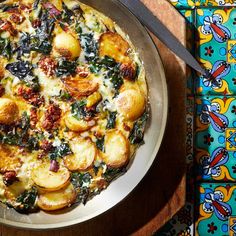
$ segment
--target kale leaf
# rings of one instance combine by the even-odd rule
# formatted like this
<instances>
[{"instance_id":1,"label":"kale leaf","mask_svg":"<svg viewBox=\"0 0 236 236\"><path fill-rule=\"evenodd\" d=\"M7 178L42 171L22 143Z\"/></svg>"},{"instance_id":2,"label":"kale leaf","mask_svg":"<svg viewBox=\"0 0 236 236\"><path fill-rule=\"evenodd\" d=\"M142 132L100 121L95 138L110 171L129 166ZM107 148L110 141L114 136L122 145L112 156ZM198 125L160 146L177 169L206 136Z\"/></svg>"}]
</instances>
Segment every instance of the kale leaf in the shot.
<instances>
[{"instance_id":1,"label":"kale leaf","mask_svg":"<svg viewBox=\"0 0 236 236\"><path fill-rule=\"evenodd\" d=\"M87 201L90 195L90 190L88 186L91 182L92 176L87 172L85 173L72 173L71 179L71 183L72 183L75 189L79 190L79 192L77 196L77 203L81 203L86 204Z\"/></svg>"},{"instance_id":2,"label":"kale leaf","mask_svg":"<svg viewBox=\"0 0 236 236\"><path fill-rule=\"evenodd\" d=\"M31 188L33 189L27 190L25 191L16 198L16 202L19 203L20 203L20 205L16 207L16 210L22 213L28 213L33 211L34 209L35 211L36 204L35 204L37 196L37 188L35 187Z\"/></svg>"},{"instance_id":3,"label":"kale leaf","mask_svg":"<svg viewBox=\"0 0 236 236\"><path fill-rule=\"evenodd\" d=\"M92 176L87 172L85 173L80 173L74 172L76 173L72 173L71 180L71 182L76 189L80 188L84 185L87 185L91 183Z\"/></svg>"},{"instance_id":4,"label":"kale leaf","mask_svg":"<svg viewBox=\"0 0 236 236\"><path fill-rule=\"evenodd\" d=\"M21 80L22 80L27 76L33 76L32 69L33 69L32 65L28 62L22 61L18 61L16 62L10 63L6 65L6 69L13 75L17 77Z\"/></svg>"},{"instance_id":5,"label":"kale leaf","mask_svg":"<svg viewBox=\"0 0 236 236\"><path fill-rule=\"evenodd\" d=\"M74 118L78 119L76 120L81 120L81 119L94 117L95 113L94 111L90 111L86 110L86 101L81 100L83 101L78 101L74 102L71 106L71 112Z\"/></svg>"},{"instance_id":6,"label":"kale leaf","mask_svg":"<svg viewBox=\"0 0 236 236\"><path fill-rule=\"evenodd\" d=\"M120 69L120 63L118 63L112 58L108 56L105 56L103 59L99 60L98 59L91 62L89 68L92 73L97 73L101 71L101 69L104 69L105 71L105 76L104 76L106 80L110 80L110 81L112 84L115 91L115 96L118 95L120 87L122 86L124 82Z\"/></svg>"},{"instance_id":7,"label":"kale leaf","mask_svg":"<svg viewBox=\"0 0 236 236\"><path fill-rule=\"evenodd\" d=\"M11 59L12 55L12 47L9 39L4 39L0 37L0 55L1 55L7 58L8 60Z\"/></svg>"},{"instance_id":8,"label":"kale leaf","mask_svg":"<svg viewBox=\"0 0 236 236\"><path fill-rule=\"evenodd\" d=\"M141 144L143 141L144 133L146 122L148 119L148 113L144 113L135 123L133 128L130 134L129 139L131 144Z\"/></svg>"},{"instance_id":9,"label":"kale leaf","mask_svg":"<svg viewBox=\"0 0 236 236\"><path fill-rule=\"evenodd\" d=\"M49 158L52 160L55 160L57 158L61 158L68 155L72 154L72 152L68 143L64 142L63 141L60 145L55 147L51 150L49 154Z\"/></svg>"},{"instance_id":10,"label":"kale leaf","mask_svg":"<svg viewBox=\"0 0 236 236\"><path fill-rule=\"evenodd\" d=\"M115 128L116 122L116 120L117 112L114 112L108 111L108 116L106 129L111 129Z\"/></svg>"},{"instance_id":11,"label":"kale leaf","mask_svg":"<svg viewBox=\"0 0 236 236\"><path fill-rule=\"evenodd\" d=\"M35 34L23 33L22 34L19 41L17 50L18 52L18 60L23 54L28 54L32 51L36 51L44 54L48 54L52 51L51 38L52 33L55 23L55 19L50 18L47 12L45 11L40 15L39 19L41 23L40 24L35 30L36 32Z\"/></svg>"},{"instance_id":12,"label":"kale leaf","mask_svg":"<svg viewBox=\"0 0 236 236\"><path fill-rule=\"evenodd\" d=\"M18 146L26 148L31 151L34 150L38 150L39 148L39 141L37 137L30 136L28 133L28 131L30 127L30 119L26 112L23 112L20 122L15 126L6 127L2 129L0 135L0 139L1 143Z\"/></svg>"},{"instance_id":13,"label":"kale leaf","mask_svg":"<svg viewBox=\"0 0 236 236\"><path fill-rule=\"evenodd\" d=\"M100 137L102 138L97 138L96 143L97 148L103 152L105 152L104 142L105 140L105 136Z\"/></svg>"},{"instance_id":14,"label":"kale leaf","mask_svg":"<svg viewBox=\"0 0 236 236\"><path fill-rule=\"evenodd\" d=\"M81 46L84 50L85 54L85 59L88 61L86 62L91 62L95 60L98 56L98 44L94 39L94 35L91 33L87 34L80 34L81 42Z\"/></svg>"},{"instance_id":15,"label":"kale leaf","mask_svg":"<svg viewBox=\"0 0 236 236\"><path fill-rule=\"evenodd\" d=\"M5 68L13 75L15 76L25 83L27 86L32 88L35 92L39 90L40 86L39 84L38 77L34 76L33 71L33 66L27 61L19 61L15 62L7 64Z\"/></svg>"},{"instance_id":16,"label":"kale leaf","mask_svg":"<svg viewBox=\"0 0 236 236\"><path fill-rule=\"evenodd\" d=\"M107 182L110 182L117 177L123 173L126 172L126 168L122 167L124 168L115 168L107 167L106 171L104 171L106 172L102 174L104 175L102 175Z\"/></svg>"},{"instance_id":17,"label":"kale leaf","mask_svg":"<svg viewBox=\"0 0 236 236\"><path fill-rule=\"evenodd\" d=\"M71 24L73 20L74 12L71 10L63 3L62 8L63 6L63 10L61 16L62 22L67 22L65 23Z\"/></svg>"},{"instance_id":18,"label":"kale leaf","mask_svg":"<svg viewBox=\"0 0 236 236\"><path fill-rule=\"evenodd\" d=\"M77 63L74 61L69 61L64 58L63 58L59 60L56 71L56 75L59 77L71 75L75 74L77 66Z\"/></svg>"}]
</instances>

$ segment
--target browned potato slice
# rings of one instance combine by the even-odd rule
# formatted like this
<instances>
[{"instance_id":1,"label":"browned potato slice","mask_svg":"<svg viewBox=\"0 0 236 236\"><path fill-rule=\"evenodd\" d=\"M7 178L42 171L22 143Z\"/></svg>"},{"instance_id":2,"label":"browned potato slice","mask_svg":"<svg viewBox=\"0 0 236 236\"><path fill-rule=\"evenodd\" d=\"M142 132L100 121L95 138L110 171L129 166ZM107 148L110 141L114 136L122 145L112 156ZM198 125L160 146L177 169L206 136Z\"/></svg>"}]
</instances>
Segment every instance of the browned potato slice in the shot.
<instances>
[{"instance_id":1,"label":"browned potato slice","mask_svg":"<svg viewBox=\"0 0 236 236\"><path fill-rule=\"evenodd\" d=\"M62 188L66 185L67 185L70 179L70 173L66 167L60 166L58 172L53 172L49 170L50 168L50 163L42 163L34 168L32 171L32 179L36 185L43 189L47 191L54 191Z\"/></svg>"},{"instance_id":2,"label":"browned potato slice","mask_svg":"<svg viewBox=\"0 0 236 236\"><path fill-rule=\"evenodd\" d=\"M13 100L6 98L0 98L0 123L3 124L10 124L17 120L19 114L19 110L17 105Z\"/></svg>"},{"instance_id":3,"label":"browned potato slice","mask_svg":"<svg viewBox=\"0 0 236 236\"><path fill-rule=\"evenodd\" d=\"M83 120L81 119L82 120L77 120L77 119L73 117L71 113L67 113L65 117L65 123L68 128L72 131L77 132L83 132L88 130L93 127L96 123L94 120L88 121Z\"/></svg>"},{"instance_id":4,"label":"browned potato slice","mask_svg":"<svg viewBox=\"0 0 236 236\"><path fill-rule=\"evenodd\" d=\"M97 83L94 82L88 78L84 78L77 77L73 78L69 78L65 80L64 81L65 86L68 91L69 91L71 95L77 98L82 98L80 97L88 96L97 91L99 87Z\"/></svg>"},{"instance_id":5,"label":"browned potato slice","mask_svg":"<svg viewBox=\"0 0 236 236\"><path fill-rule=\"evenodd\" d=\"M48 192L40 194L38 199L37 203L39 207L40 208L46 211L52 211L61 209L67 207L65 206L69 206L75 202L77 194L72 184L70 184L64 188L57 191L52 192Z\"/></svg>"},{"instance_id":6,"label":"browned potato slice","mask_svg":"<svg viewBox=\"0 0 236 236\"><path fill-rule=\"evenodd\" d=\"M107 33L102 34L99 40L99 53L100 57L108 56L114 59L118 62L123 63L131 63L131 59L127 56L127 53L130 47L127 41L122 38L118 33L109 32L105 32Z\"/></svg>"},{"instance_id":7,"label":"browned potato slice","mask_svg":"<svg viewBox=\"0 0 236 236\"><path fill-rule=\"evenodd\" d=\"M62 56L68 58L73 59L77 57L79 57L81 50L80 41L71 34L63 31L55 36L53 44L54 50Z\"/></svg>"},{"instance_id":8,"label":"browned potato slice","mask_svg":"<svg viewBox=\"0 0 236 236\"><path fill-rule=\"evenodd\" d=\"M145 109L145 97L142 93L137 90L133 89L127 89L129 90L124 90L124 91L120 93L116 100L117 109L120 114L122 114L126 121L127 120L135 120L140 117L143 113Z\"/></svg>"},{"instance_id":9,"label":"browned potato slice","mask_svg":"<svg viewBox=\"0 0 236 236\"><path fill-rule=\"evenodd\" d=\"M129 156L129 143L127 139L121 132L117 130L113 130L113 131L108 132L105 137L105 155L104 160L107 165L114 168L118 168L123 166L128 162Z\"/></svg>"},{"instance_id":10,"label":"browned potato slice","mask_svg":"<svg viewBox=\"0 0 236 236\"><path fill-rule=\"evenodd\" d=\"M62 4L62 0L50 0L51 3L60 11L64 10L63 9Z\"/></svg>"},{"instance_id":11,"label":"browned potato slice","mask_svg":"<svg viewBox=\"0 0 236 236\"><path fill-rule=\"evenodd\" d=\"M93 163L97 153L96 147L95 146L90 139L84 139L80 138L82 139L74 139L71 143L70 141L70 146L73 153L73 154L66 157L65 156L64 162L67 167L70 171L83 170L85 170L89 168Z\"/></svg>"},{"instance_id":12,"label":"browned potato slice","mask_svg":"<svg viewBox=\"0 0 236 236\"><path fill-rule=\"evenodd\" d=\"M87 102L86 106L89 108L97 104L102 100L102 95L98 92L96 92L92 94L87 98Z\"/></svg>"}]
</instances>

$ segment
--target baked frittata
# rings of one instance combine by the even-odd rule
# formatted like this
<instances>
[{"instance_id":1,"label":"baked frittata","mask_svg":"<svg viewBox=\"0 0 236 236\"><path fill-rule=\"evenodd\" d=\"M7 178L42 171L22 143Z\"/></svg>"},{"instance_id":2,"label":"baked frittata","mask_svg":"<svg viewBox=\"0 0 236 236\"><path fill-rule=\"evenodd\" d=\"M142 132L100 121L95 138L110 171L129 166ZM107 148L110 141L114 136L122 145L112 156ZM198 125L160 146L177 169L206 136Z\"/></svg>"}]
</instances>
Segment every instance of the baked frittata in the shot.
<instances>
[{"instance_id":1,"label":"baked frittata","mask_svg":"<svg viewBox=\"0 0 236 236\"><path fill-rule=\"evenodd\" d=\"M107 187L114 178L125 172L137 147L142 143L147 115L147 91L144 68L138 55L128 37L114 22L99 12L77 1L71 0L24 0L20 1L8 0L0 2L0 201L22 213L28 213L41 209L47 211L53 211L69 206L74 203L84 203Z\"/></svg>"}]
</instances>

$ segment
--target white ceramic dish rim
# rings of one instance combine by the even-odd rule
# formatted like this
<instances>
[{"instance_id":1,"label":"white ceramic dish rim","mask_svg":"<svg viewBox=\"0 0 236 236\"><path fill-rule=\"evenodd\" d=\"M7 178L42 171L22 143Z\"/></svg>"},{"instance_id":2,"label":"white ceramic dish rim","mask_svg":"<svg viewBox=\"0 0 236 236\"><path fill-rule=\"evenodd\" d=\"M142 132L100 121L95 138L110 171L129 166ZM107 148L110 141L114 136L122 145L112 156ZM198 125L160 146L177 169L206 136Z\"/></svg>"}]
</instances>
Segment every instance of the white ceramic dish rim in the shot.
<instances>
[{"instance_id":1,"label":"white ceramic dish rim","mask_svg":"<svg viewBox=\"0 0 236 236\"><path fill-rule=\"evenodd\" d=\"M0 210L0 223L10 226L28 229L52 229L65 227L77 224L93 218L105 212L124 200L139 183L145 175L151 166L157 154L161 144L166 126L168 105L168 101L167 86L163 66L159 55L155 45L147 31L133 15L123 6L116 0L105 0L101 1L95 0L84 0L83 2L94 7L100 11L114 19L121 28L130 35L131 40L135 46L138 44L142 45L135 36L139 35L143 37L143 48L136 47L139 52L142 60L146 63L149 61L145 59L150 57L150 55L146 56L147 52L145 52L146 46L154 53L152 62L153 60L158 68L153 70L159 75L158 80L153 82L159 89L155 91L155 85L152 89L151 81L155 80L152 66L148 65L145 68L147 73L147 79L149 86L150 99L154 99L155 101L150 100L151 114L156 116L156 113L152 113L158 106L161 117L157 119L157 124L154 125L153 120L149 124L148 130L155 128L158 130L158 138L156 138L155 143L152 148L152 153L148 156L144 156L148 160L138 173L134 181L133 181L121 191L115 192L115 185L120 187L120 182L124 185L128 182L129 174L134 164L133 162L127 173L116 180L103 192L98 196L91 200L88 204L93 201L98 199L100 196L100 202L107 199L103 197L107 195L109 196L108 191L113 192L112 196L112 200L109 199L107 204L104 205L89 215L70 220L66 220L56 223L45 223L36 223L31 221L29 216L25 216L15 212L14 210L1 207ZM113 14L112 11L107 10L103 11L106 4L110 10L109 6L111 5L116 7L116 14ZM146 146L148 149L148 143L146 143L138 150L135 158L138 158L139 153L144 152ZM133 33L127 31L131 24L137 27ZM118 17L127 17L127 23L129 20L129 26L126 26L126 22ZM22 220L23 222L18 221L18 217L17 213ZM64 213L60 214L64 219ZM17 220L12 220L9 218L16 218ZM79 208L81 206L78 206L71 209ZM148 77L150 75L154 76L151 78ZM86 206L82 206L81 208L86 208ZM26 218L27 223L24 222ZM54 216L58 218L58 215Z\"/></svg>"}]
</instances>

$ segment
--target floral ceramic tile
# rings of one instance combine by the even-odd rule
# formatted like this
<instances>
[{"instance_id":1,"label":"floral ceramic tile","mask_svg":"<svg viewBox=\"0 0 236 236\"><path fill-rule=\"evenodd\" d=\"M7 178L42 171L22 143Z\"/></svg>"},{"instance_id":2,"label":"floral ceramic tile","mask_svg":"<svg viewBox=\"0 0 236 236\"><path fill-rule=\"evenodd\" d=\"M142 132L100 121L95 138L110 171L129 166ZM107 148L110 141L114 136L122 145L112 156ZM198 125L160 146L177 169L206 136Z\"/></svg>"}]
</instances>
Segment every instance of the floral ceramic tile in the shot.
<instances>
[{"instance_id":1,"label":"floral ceramic tile","mask_svg":"<svg viewBox=\"0 0 236 236\"><path fill-rule=\"evenodd\" d=\"M205 77L200 77L196 79L196 93L200 95L231 95L236 94L236 26L236 8L200 8L196 10L196 23L198 31L198 39L196 51L198 59L209 72L209 76Z\"/></svg>"},{"instance_id":2,"label":"floral ceramic tile","mask_svg":"<svg viewBox=\"0 0 236 236\"><path fill-rule=\"evenodd\" d=\"M196 120L195 143L196 148L195 159L196 161L195 166L197 170L197 179L207 181L236 181L236 97L211 96L209 97L200 97L196 98Z\"/></svg>"},{"instance_id":3,"label":"floral ceramic tile","mask_svg":"<svg viewBox=\"0 0 236 236\"><path fill-rule=\"evenodd\" d=\"M196 207L198 210L196 216L196 235L203 236L213 235L220 236L236 236L236 206L235 208L236 200L236 184L220 183L203 183L198 187L197 192L197 200Z\"/></svg>"},{"instance_id":4,"label":"floral ceramic tile","mask_svg":"<svg viewBox=\"0 0 236 236\"><path fill-rule=\"evenodd\" d=\"M195 0L169 0L175 7L180 8L186 8L184 9L188 8L186 9L193 8L195 5Z\"/></svg>"},{"instance_id":5,"label":"floral ceramic tile","mask_svg":"<svg viewBox=\"0 0 236 236\"><path fill-rule=\"evenodd\" d=\"M236 6L236 1L234 0L197 0L196 2L196 6L209 6L207 7L212 6Z\"/></svg>"}]
</instances>

